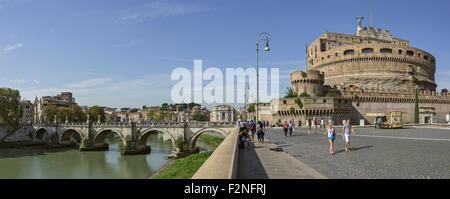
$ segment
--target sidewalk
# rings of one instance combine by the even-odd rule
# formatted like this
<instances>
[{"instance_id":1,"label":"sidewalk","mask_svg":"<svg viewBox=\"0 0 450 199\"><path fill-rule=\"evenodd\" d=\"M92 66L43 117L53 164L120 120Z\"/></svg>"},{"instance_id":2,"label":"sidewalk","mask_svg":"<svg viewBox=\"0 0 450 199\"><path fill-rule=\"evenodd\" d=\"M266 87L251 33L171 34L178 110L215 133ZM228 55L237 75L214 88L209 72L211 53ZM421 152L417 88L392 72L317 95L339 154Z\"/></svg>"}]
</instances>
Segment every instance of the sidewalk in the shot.
<instances>
[{"instance_id":1,"label":"sidewalk","mask_svg":"<svg viewBox=\"0 0 450 199\"><path fill-rule=\"evenodd\" d=\"M278 146L267 141L263 144L256 143L256 147L252 146L249 150L246 145L244 149L239 149L239 164L238 179L324 179L325 177L316 171L285 152L281 152L271 151L270 148L275 148Z\"/></svg>"}]
</instances>

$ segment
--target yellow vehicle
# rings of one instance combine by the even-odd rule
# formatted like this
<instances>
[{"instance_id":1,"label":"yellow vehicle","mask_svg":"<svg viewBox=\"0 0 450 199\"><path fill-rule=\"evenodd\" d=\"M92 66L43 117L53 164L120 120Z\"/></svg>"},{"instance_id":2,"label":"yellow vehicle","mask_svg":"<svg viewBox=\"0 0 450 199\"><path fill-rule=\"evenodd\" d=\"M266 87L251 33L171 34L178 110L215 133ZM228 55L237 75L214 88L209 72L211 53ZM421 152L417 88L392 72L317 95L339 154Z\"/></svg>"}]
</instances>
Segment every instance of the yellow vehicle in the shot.
<instances>
[{"instance_id":1,"label":"yellow vehicle","mask_svg":"<svg viewBox=\"0 0 450 199\"><path fill-rule=\"evenodd\" d=\"M394 112L384 113L366 113L366 116L372 116L376 117L376 121L378 121L378 118L381 118L382 123L381 127L384 128L402 128L402 117L407 115L406 114L406 113L398 111L392 111Z\"/></svg>"}]
</instances>

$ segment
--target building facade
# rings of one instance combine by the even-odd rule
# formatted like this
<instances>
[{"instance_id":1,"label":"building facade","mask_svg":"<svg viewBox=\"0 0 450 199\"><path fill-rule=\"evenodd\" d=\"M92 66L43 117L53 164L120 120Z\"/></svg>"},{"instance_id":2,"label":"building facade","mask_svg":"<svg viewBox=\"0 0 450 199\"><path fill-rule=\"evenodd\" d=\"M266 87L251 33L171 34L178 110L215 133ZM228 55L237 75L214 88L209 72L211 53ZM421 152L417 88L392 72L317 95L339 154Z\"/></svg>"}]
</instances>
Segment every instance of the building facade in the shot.
<instances>
[{"instance_id":1,"label":"building facade","mask_svg":"<svg viewBox=\"0 0 450 199\"><path fill-rule=\"evenodd\" d=\"M214 108L210 115L210 121L215 122L232 122L237 121L238 116L235 108L229 105L219 105L215 107Z\"/></svg>"}]
</instances>

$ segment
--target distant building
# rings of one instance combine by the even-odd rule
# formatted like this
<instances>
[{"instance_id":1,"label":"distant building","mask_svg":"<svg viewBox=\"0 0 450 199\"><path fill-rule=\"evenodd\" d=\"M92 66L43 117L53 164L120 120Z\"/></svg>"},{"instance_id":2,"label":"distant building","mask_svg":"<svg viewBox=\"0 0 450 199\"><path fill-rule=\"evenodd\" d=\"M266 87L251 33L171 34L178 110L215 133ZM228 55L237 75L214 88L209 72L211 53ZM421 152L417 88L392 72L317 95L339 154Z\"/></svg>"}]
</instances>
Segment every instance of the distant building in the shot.
<instances>
[{"instance_id":1,"label":"distant building","mask_svg":"<svg viewBox=\"0 0 450 199\"><path fill-rule=\"evenodd\" d=\"M43 108L48 105L55 105L59 107L71 107L74 105L76 105L75 98L74 99L71 92L61 92L61 93L55 96L43 96L40 100L36 97L33 105L34 111L33 121L38 123L40 122L44 122L45 119L42 112Z\"/></svg>"},{"instance_id":2,"label":"distant building","mask_svg":"<svg viewBox=\"0 0 450 199\"><path fill-rule=\"evenodd\" d=\"M34 105L28 100L23 100L25 101L20 101L20 105L23 111L23 113L22 117L20 121L22 123L28 123L30 124L34 122Z\"/></svg>"},{"instance_id":3,"label":"distant building","mask_svg":"<svg viewBox=\"0 0 450 199\"><path fill-rule=\"evenodd\" d=\"M210 121L215 122L230 122L237 121L238 116L237 112L234 107L233 107L229 105L219 105L215 107L214 108L210 115Z\"/></svg>"}]
</instances>

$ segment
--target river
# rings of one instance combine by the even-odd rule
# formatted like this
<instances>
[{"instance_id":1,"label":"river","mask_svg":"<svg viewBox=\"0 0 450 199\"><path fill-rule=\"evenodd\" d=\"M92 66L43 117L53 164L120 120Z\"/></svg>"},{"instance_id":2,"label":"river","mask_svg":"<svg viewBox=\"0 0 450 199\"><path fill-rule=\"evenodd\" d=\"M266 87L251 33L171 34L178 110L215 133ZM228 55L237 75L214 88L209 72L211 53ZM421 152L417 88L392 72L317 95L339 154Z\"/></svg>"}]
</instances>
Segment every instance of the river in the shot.
<instances>
[{"instance_id":1,"label":"river","mask_svg":"<svg viewBox=\"0 0 450 199\"><path fill-rule=\"evenodd\" d=\"M43 147L26 147L11 149L0 149L0 178L7 179L125 179L146 178L158 170L168 161L166 158L171 153L172 145L170 140L164 140L156 135L159 134L151 134L146 144L152 147L151 154L141 155L122 156L118 150L118 143L109 144L109 151L98 151L80 152L77 147L73 147L52 149L47 149ZM199 141L198 144L200 148L204 144Z\"/></svg>"}]
</instances>

